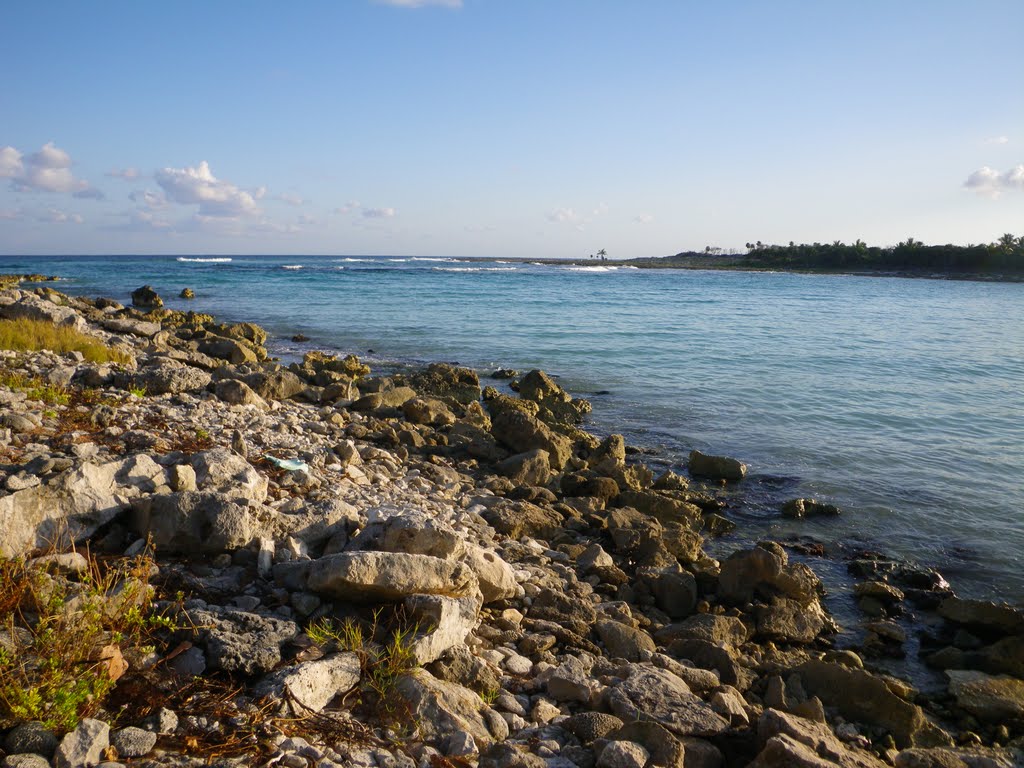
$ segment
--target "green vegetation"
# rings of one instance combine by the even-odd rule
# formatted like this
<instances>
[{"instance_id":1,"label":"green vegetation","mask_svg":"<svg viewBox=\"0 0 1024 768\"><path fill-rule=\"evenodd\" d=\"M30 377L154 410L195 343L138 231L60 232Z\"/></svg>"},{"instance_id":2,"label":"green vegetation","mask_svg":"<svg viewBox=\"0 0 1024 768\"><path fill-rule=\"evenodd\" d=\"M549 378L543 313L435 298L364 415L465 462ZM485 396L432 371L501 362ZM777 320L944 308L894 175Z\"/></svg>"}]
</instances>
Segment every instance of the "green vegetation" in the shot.
<instances>
[{"instance_id":1,"label":"green vegetation","mask_svg":"<svg viewBox=\"0 0 1024 768\"><path fill-rule=\"evenodd\" d=\"M124 352L107 346L97 339L68 327L59 326L47 321L21 318L12 320L0 320L0 349L19 351L30 351L49 350L59 354L71 352L80 352L88 361L101 364L109 362L128 363L131 357Z\"/></svg>"},{"instance_id":2,"label":"green vegetation","mask_svg":"<svg viewBox=\"0 0 1024 768\"><path fill-rule=\"evenodd\" d=\"M38 720L59 731L71 730L80 719L96 713L127 666L121 654L144 653L153 649L148 645L155 630L173 628L170 619L152 612L152 589L147 581L154 561L146 555L104 562L92 557L73 558L82 568L61 568L55 558L32 560L0 558L0 729L21 721Z\"/></svg>"},{"instance_id":3,"label":"green vegetation","mask_svg":"<svg viewBox=\"0 0 1024 768\"><path fill-rule=\"evenodd\" d=\"M777 245L759 242L746 244L747 254L722 254L720 249L709 246L702 252L686 252L658 259L636 259L631 262L639 266L660 267L792 270L797 271L852 272L894 272L924 275L975 276L1024 278L1024 238L1008 233L990 244L954 245L927 245L912 238L890 247L868 246L862 239L848 245L843 242Z\"/></svg>"},{"instance_id":4,"label":"green vegetation","mask_svg":"<svg viewBox=\"0 0 1024 768\"><path fill-rule=\"evenodd\" d=\"M71 399L70 392L64 387L49 383L38 377L28 377L20 373L8 371L0 371L0 385L13 390L24 392L29 400L37 400L49 405L68 405Z\"/></svg>"}]
</instances>

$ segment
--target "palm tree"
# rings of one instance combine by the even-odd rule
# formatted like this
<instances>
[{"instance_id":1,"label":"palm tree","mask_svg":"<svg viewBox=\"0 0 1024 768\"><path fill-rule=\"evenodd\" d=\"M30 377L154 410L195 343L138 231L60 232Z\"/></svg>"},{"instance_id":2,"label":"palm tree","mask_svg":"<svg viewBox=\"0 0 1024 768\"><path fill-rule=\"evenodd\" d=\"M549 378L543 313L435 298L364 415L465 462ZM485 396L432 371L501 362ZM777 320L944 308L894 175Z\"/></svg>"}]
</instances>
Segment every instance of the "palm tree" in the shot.
<instances>
[{"instance_id":1,"label":"palm tree","mask_svg":"<svg viewBox=\"0 0 1024 768\"><path fill-rule=\"evenodd\" d=\"M606 250L602 248L597 253L598 258L605 260L607 256L607 252Z\"/></svg>"},{"instance_id":2,"label":"palm tree","mask_svg":"<svg viewBox=\"0 0 1024 768\"><path fill-rule=\"evenodd\" d=\"M1005 233L997 242L1001 249L1005 253L1011 253L1017 243L1017 239L1012 233Z\"/></svg>"}]
</instances>

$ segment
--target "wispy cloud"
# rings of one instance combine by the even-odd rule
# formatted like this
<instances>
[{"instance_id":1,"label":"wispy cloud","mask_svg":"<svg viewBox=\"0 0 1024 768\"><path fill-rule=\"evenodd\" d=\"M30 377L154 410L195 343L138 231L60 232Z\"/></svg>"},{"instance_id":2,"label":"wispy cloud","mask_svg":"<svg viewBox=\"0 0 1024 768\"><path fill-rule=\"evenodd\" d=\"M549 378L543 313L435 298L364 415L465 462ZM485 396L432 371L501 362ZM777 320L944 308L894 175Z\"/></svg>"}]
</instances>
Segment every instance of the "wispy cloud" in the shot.
<instances>
[{"instance_id":1,"label":"wispy cloud","mask_svg":"<svg viewBox=\"0 0 1024 768\"><path fill-rule=\"evenodd\" d=\"M217 179L212 173L208 163L204 159L197 167L181 168L164 168L156 172L155 177L157 183L163 190L168 200L183 205L199 205L198 215L202 217L213 217L234 218L255 215L258 211L254 194L243 190L227 181ZM257 195L262 196L258 190Z\"/></svg>"},{"instance_id":2,"label":"wispy cloud","mask_svg":"<svg viewBox=\"0 0 1024 768\"><path fill-rule=\"evenodd\" d=\"M0 209L0 221L8 221L19 220L24 218L23 212L9 209Z\"/></svg>"},{"instance_id":3,"label":"wispy cloud","mask_svg":"<svg viewBox=\"0 0 1024 768\"><path fill-rule=\"evenodd\" d=\"M642 224L646 224L651 223L656 219L652 214L642 213L633 218L635 223Z\"/></svg>"},{"instance_id":4,"label":"wispy cloud","mask_svg":"<svg viewBox=\"0 0 1024 768\"><path fill-rule=\"evenodd\" d=\"M292 206L299 206L304 205L307 201L299 195L290 193L282 193L276 196L276 199L286 203Z\"/></svg>"},{"instance_id":5,"label":"wispy cloud","mask_svg":"<svg viewBox=\"0 0 1024 768\"><path fill-rule=\"evenodd\" d=\"M49 223L71 223L80 224L84 223L84 218L77 214L72 214L53 208L50 208L36 217L38 221Z\"/></svg>"},{"instance_id":6,"label":"wispy cloud","mask_svg":"<svg viewBox=\"0 0 1024 768\"><path fill-rule=\"evenodd\" d=\"M593 208L589 213L581 212L571 207L561 207L553 209L545 215L549 222L572 225L579 231L584 231L587 224L591 223L594 219L607 213L609 207L604 203L600 203L597 207Z\"/></svg>"},{"instance_id":7,"label":"wispy cloud","mask_svg":"<svg viewBox=\"0 0 1024 768\"><path fill-rule=\"evenodd\" d=\"M128 181L138 179L141 175L138 169L131 167L127 167L122 169L112 169L105 174L107 176L113 178L119 178Z\"/></svg>"},{"instance_id":8,"label":"wispy cloud","mask_svg":"<svg viewBox=\"0 0 1024 768\"><path fill-rule=\"evenodd\" d=\"M1024 164L1019 164L1004 173L999 172L987 166L982 167L969 175L963 186L974 191L980 195L994 199L998 198L1006 190L1019 191L1024 191Z\"/></svg>"},{"instance_id":9,"label":"wispy cloud","mask_svg":"<svg viewBox=\"0 0 1024 768\"><path fill-rule=\"evenodd\" d=\"M1009 137L1004 135L988 138L984 142L985 144L992 145L1005 145L1010 143Z\"/></svg>"},{"instance_id":10,"label":"wispy cloud","mask_svg":"<svg viewBox=\"0 0 1024 768\"><path fill-rule=\"evenodd\" d=\"M366 208L362 210L361 214L363 218L379 219L380 218L393 218L396 214L396 209L389 207L382 207L380 208Z\"/></svg>"},{"instance_id":11,"label":"wispy cloud","mask_svg":"<svg viewBox=\"0 0 1024 768\"><path fill-rule=\"evenodd\" d=\"M55 193L70 193L79 198L104 199L103 193L89 185L86 181L75 178L71 170L72 162L70 155L65 151L55 146L53 142L48 142L38 151L26 156L12 146L0 147L0 178L10 178L15 188L21 191L41 191Z\"/></svg>"}]
</instances>

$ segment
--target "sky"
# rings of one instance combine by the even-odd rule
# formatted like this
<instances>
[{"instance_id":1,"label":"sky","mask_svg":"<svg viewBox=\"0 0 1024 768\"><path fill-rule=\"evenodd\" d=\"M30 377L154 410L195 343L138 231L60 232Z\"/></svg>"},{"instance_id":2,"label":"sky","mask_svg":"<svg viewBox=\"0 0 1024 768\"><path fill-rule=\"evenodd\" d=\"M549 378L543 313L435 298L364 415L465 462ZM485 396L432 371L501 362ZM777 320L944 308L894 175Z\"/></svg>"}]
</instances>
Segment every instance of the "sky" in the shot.
<instances>
[{"instance_id":1,"label":"sky","mask_svg":"<svg viewBox=\"0 0 1024 768\"><path fill-rule=\"evenodd\" d=\"M152 2L7 0L0 9L0 68L0 254L378 254L582 258L605 248L610 258L658 256L710 246L743 251L746 242L864 241L887 246L912 236L927 243L979 243L1024 230L1024 3L1019 0L697 1L681 0L394 0Z\"/></svg>"}]
</instances>

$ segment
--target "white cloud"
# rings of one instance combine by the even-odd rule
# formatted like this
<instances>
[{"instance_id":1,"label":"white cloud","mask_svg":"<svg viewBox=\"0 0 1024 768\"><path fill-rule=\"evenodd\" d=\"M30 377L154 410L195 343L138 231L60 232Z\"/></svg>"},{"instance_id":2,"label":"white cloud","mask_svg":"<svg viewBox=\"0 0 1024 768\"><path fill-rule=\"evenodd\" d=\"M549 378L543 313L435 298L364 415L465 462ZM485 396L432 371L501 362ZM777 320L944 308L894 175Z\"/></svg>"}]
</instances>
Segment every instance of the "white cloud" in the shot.
<instances>
[{"instance_id":1,"label":"white cloud","mask_svg":"<svg viewBox=\"0 0 1024 768\"><path fill-rule=\"evenodd\" d=\"M359 209L361 206L360 202L356 201L350 201L344 205L333 209L332 213L339 215L345 215Z\"/></svg>"},{"instance_id":2,"label":"white cloud","mask_svg":"<svg viewBox=\"0 0 1024 768\"><path fill-rule=\"evenodd\" d=\"M152 212L141 210L135 210L128 213L128 220L124 226L117 228L132 231L152 232L155 231L166 232L170 230L172 226L170 222L157 218Z\"/></svg>"},{"instance_id":3,"label":"white cloud","mask_svg":"<svg viewBox=\"0 0 1024 768\"><path fill-rule=\"evenodd\" d=\"M1024 164L1019 164L1004 173L999 172L987 166L982 167L969 175L963 186L976 192L980 195L989 197L993 199L998 198L1003 191L1008 190L1024 191Z\"/></svg>"},{"instance_id":4,"label":"white cloud","mask_svg":"<svg viewBox=\"0 0 1024 768\"><path fill-rule=\"evenodd\" d=\"M36 217L38 221L49 223L73 223L80 224L84 222L83 217L77 214L69 214L63 211L53 208L51 208Z\"/></svg>"},{"instance_id":5,"label":"white cloud","mask_svg":"<svg viewBox=\"0 0 1024 768\"><path fill-rule=\"evenodd\" d=\"M361 213L363 218L393 218L396 214L395 209L390 207L382 207L378 208L364 208Z\"/></svg>"},{"instance_id":6,"label":"white cloud","mask_svg":"<svg viewBox=\"0 0 1024 768\"><path fill-rule=\"evenodd\" d=\"M163 194L154 192L147 190L136 190L129 194L129 199L136 203L149 209L162 209L167 207L168 203L166 198Z\"/></svg>"},{"instance_id":7,"label":"white cloud","mask_svg":"<svg viewBox=\"0 0 1024 768\"><path fill-rule=\"evenodd\" d=\"M634 222L641 224L646 224L651 223L656 219L652 214L643 213L638 215L634 218Z\"/></svg>"},{"instance_id":8,"label":"white cloud","mask_svg":"<svg viewBox=\"0 0 1024 768\"><path fill-rule=\"evenodd\" d=\"M555 208L547 214L547 219L552 222L569 224L575 227L579 231L584 231L586 225L590 224L594 219L607 213L609 208L606 203L601 203L595 208L588 215L580 213L574 208L565 207Z\"/></svg>"},{"instance_id":9,"label":"white cloud","mask_svg":"<svg viewBox=\"0 0 1024 768\"><path fill-rule=\"evenodd\" d=\"M139 178L140 174L139 170L133 167L127 167L123 169L113 169L107 172L106 176L114 178L120 178L129 181Z\"/></svg>"},{"instance_id":10,"label":"white cloud","mask_svg":"<svg viewBox=\"0 0 1024 768\"><path fill-rule=\"evenodd\" d=\"M276 199L293 206L300 206L305 204L306 200L298 195L290 193L283 193L276 196Z\"/></svg>"},{"instance_id":11,"label":"white cloud","mask_svg":"<svg viewBox=\"0 0 1024 768\"><path fill-rule=\"evenodd\" d=\"M582 219L572 208L556 208L547 214L548 220L554 222L561 222L576 223Z\"/></svg>"},{"instance_id":12,"label":"white cloud","mask_svg":"<svg viewBox=\"0 0 1024 768\"><path fill-rule=\"evenodd\" d=\"M22 175L24 170L20 152L12 146L0 147L0 178L16 178Z\"/></svg>"},{"instance_id":13,"label":"white cloud","mask_svg":"<svg viewBox=\"0 0 1024 768\"><path fill-rule=\"evenodd\" d=\"M1008 136L1003 135L999 136L988 138L984 141L985 144L994 145L1005 145L1010 143L1010 140Z\"/></svg>"},{"instance_id":14,"label":"white cloud","mask_svg":"<svg viewBox=\"0 0 1024 768\"><path fill-rule=\"evenodd\" d=\"M158 184L164 191L169 200L184 205L199 204L198 215L204 219L210 217L233 218L258 214L255 196L230 183L214 177L206 161L202 161L196 168L164 168L156 172L155 177Z\"/></svg>"},{"instance_id":15,"label":"white cloud","mask_svg":"<svg viewBox=\"0 0 1024 768\"><path fill-rule=\"evenodd\" d=\"M379 4L404 8L418 8L432 6L444 7L457 9L463 6L462 0L375 0Z\"/></svg>"},{"instance_id":16,"label":"white cloud","mask_svg":"<svg viewBox=\"0 0 1024 768\"><path fill-rule=\"evenodd\" d=\"M0 177L11 178L16 190L34 190L58 193L71 193L80 198L103 199L103 192L90 186L86 181L75 178L71 170L72 161L67 152L48 142L38 151L25 158L17 149L7 146L0 148Z\"/></svg>"}]
</instances>

